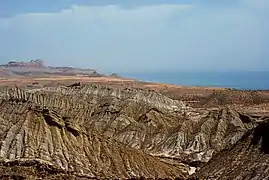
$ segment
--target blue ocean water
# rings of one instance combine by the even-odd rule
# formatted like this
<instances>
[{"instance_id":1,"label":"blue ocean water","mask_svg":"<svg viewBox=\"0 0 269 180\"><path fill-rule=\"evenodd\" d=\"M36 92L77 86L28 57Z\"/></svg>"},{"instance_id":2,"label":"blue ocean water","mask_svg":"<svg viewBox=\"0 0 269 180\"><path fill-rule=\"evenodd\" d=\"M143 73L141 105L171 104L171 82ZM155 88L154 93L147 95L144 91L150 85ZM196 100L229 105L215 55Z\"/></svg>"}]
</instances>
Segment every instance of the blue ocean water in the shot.
<instances>
[{"instance_id":1,"label":"blue ocean water","mask_svg":"<svg viewBox=\"0 0 269 180\"><path fill-rule=\"evenodd\" d=\"M222 87L239 89L250 90L269 90L269 72L262 71L264 72L252 72L154 72L132 73L120 73L120 75L124 77L133 78L144 81L157 82L172 84L188 86L207 86Z\"/></svg>"}]
</instances>

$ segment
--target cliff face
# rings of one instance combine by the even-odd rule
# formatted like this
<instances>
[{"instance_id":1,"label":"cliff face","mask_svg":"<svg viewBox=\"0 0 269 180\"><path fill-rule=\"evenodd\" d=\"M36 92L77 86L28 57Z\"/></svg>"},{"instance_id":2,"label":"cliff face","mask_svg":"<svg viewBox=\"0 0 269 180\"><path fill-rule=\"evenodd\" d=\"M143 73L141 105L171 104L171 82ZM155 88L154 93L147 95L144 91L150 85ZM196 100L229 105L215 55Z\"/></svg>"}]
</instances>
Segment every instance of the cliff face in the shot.
<instances>
[{"instance_id":1,"label":"cliff face","mask_svg":"<svg viewBox=\"0 0 269 180\"><path fill-rule=\"evenodd\" d=\"M233 153L232 148L245 141L246 136L260 126L256 120L229 107L203 109L186 107L184 103L169 98L153 91L123 88L114 88L97 85L78 86L64 87L50 87L39 89L24 90L16 88L10 89L1 89L0 97L1 121L0 131L1 143L0 157L2 158L2 167L8 172L8 168L15 168L5 163L13 162L24 163L29 161L36 163L38 167L43 164L47 165L43 176L49 176L48 169L53 169L63 175L70 174L77 177L108 178L128 178L137 177L154 178L158 177L165 178L173 178L178 177L182 179L186 178L197 168L199 178L210 177L212 173L222 172L222 177L226 177L223 165L219 159L225 157L227 153ZM245 161L234 158L236 163ZM220 163L219 169L215 164ZM231 163L229 167L236 167ZM259 153L266 156L264 152Z\"/></svg>"}]
</instances>

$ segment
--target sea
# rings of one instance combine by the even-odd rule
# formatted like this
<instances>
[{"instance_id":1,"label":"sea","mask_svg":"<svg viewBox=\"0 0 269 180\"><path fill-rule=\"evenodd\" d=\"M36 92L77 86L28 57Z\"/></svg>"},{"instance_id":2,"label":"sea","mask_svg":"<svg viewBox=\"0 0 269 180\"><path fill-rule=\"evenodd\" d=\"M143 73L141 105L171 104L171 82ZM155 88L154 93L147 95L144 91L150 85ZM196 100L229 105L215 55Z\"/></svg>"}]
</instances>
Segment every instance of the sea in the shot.
<instances>
[{"instance_id":1,"label":"sea","mask_svg":"<svg viewBox=\"0 0 269 180\"><path fill-rule=\"evenodd\" d=\"M269 70L267 71L248 71L216 72L189 72L184 71L184 72L179 71L167 72L147 72L125 73L119 73L120 76L124 77L137 79L142 81L163 83L179 85L187 86L218 87L230 88L234 89L247 90L269 90Z\"/></svg>"}]
</instances>

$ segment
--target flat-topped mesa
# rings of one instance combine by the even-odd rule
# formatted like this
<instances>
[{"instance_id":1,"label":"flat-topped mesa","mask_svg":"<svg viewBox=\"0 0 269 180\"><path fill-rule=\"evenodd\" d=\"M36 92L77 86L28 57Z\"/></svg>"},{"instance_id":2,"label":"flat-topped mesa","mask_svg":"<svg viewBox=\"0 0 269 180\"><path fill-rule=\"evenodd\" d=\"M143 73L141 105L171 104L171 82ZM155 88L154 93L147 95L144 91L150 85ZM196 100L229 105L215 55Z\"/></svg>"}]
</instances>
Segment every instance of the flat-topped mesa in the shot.
<instances>
[{"instance_id":1,"label":"flat-topped mesa","mask_svg":"<svg viewBox=\"0 0 269 180\"><path fill-rule=\"evenodd\" d=\"M96 77L105 76L100 74L94 69L84 69L80 68L64 67L58 67L46 66L43 60L32 60L28 62L24 62L12 61L6 64L2 65L0 65L0 77L6 77L4 78L11 77L46 77L51 75L58 76L85 76ZM3 70L9 71L8 72L8 73L4 71Z\"/></svg>"},{"instance_id":2,"label":"flat-topped mesa","mask_svg":"<svg viewBox=\"0 0 269 180\"><path fill-rule=\"evenodd\" d=\"M20 61L22 62L16 61L11 61L7 63L9 64L0 65L0 67L11 68L45 68L46 66L44 65L44 61L42 60L32 60L28 62L26 62Z\"/></svg>"}]
</instances>

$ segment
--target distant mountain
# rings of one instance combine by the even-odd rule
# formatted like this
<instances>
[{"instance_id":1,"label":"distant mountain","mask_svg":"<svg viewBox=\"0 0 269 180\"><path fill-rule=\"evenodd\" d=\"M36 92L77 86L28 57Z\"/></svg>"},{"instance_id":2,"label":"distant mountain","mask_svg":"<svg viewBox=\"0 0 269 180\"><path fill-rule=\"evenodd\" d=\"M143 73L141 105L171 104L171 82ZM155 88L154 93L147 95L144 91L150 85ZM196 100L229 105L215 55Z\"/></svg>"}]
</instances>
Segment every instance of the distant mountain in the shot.
<instances>
[{"instance_id":1,"label":"distant mountain","mask_svg":"<svg viewBox=\"0 0 269 180\"><path fill-rule=\"evenodd\" d=\"M93 69L86 69L67 67L58 67L46 66L44 61L39 59L37 60L31 60L28 62L11 61L6 64L0 65L0 77L3 78L18 77L36 77L51 76L55 75L62 76L96 76L104 76L100 74L95 70Z\"/></svg>"},{"instance_id":2,"label":"distant mountain","mask_svg":"<svg viewBox=\"0 0 269 180\"><path fill-rule=\"evenodd\" d=\"M0 65L1 68L46 68L45 64L44 66L44 61L42 60L31 60L28 62L22 62L24 61L19 62L15 61L11 61L6 64L2 65Z\"/></svg>"}]
</instances>

